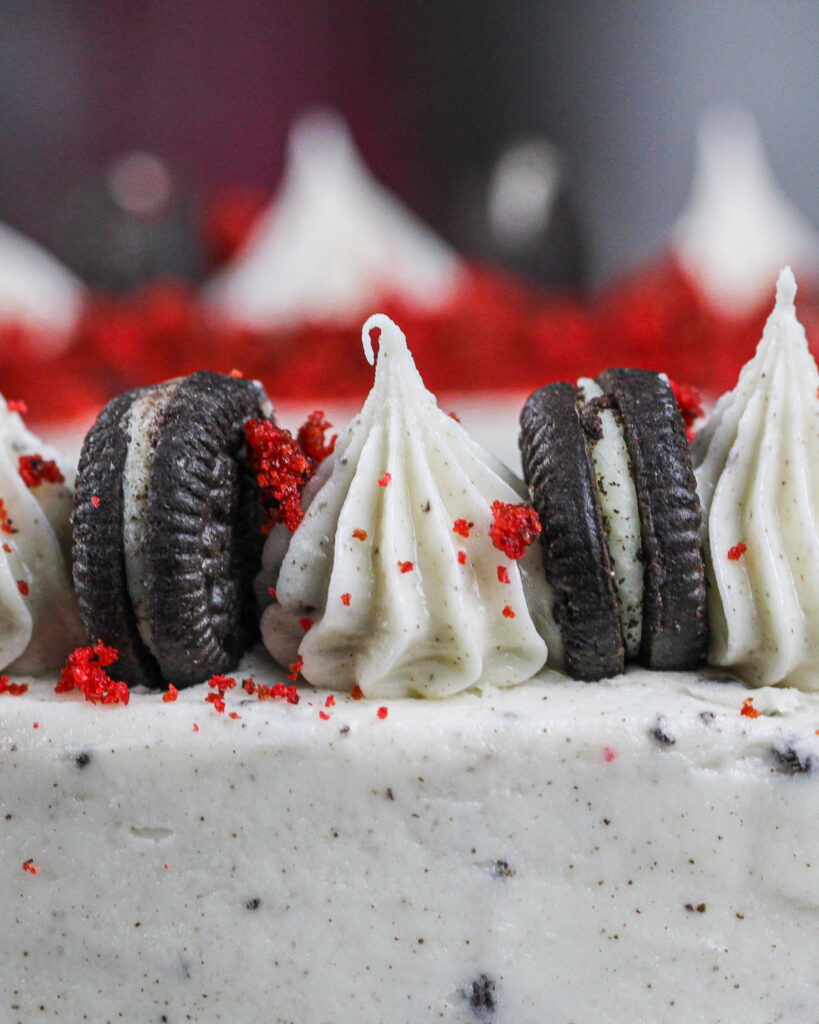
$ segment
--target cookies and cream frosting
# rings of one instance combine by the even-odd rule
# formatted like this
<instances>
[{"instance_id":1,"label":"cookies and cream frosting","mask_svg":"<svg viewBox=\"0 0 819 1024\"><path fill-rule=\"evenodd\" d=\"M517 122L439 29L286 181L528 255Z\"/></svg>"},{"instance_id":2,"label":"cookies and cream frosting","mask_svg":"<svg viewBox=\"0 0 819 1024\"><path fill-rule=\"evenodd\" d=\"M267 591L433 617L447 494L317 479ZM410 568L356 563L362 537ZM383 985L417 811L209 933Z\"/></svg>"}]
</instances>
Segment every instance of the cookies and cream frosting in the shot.
<instances>
[{"instance_id":1,"label":"cookies and cream frosting","mask_svg":"<svg viewBox=\"0 0 819 1024\"><path fill-rule=\"evenodd\" d=\"M549 594L536 544L518 560L507 557L490 539L494 501L519 505L528 498L524 483L471 440L456 420L444 413L424 386L400 331L386 316L376 315L364 324L363 339L368 358L373 361L370 330L380 328L379 352L373 388L361 412L353 419L304 491L305 517L288 544L284 526L275 527L265 548L265 574L274 584L277 598L262 617L262 637L273 656L286 665L299 658L303 676L312 683L346 689L358 684L366 696L418 695L440 697L482 684L512 685L531 677L546 661L547 647L532 619L537 619L555 655L560 645L549 613Z\"/></svg>"},{"instance_id":2,"label":"cookies and cream frosting","mask_svg":"<svg viewBox=\"0 0 819 1024\"><path fill-rule=\"evenodd\" d=\"M736 388L720 399L709 422L696 439L693 455L704 515L711 635L709 662L729 667L755 685L787 684L810 690L819 690L819 558L819 374L794 308L796 283L789 267L779 274L776 303L753 359L742 370Z\"/></svg>"},{"instance_id":3,"label":"cookies and cream frosting","mask_svg":"<svg viewBox=\"0 0 819 1024\"><path fill-rule=\"evenodd\" d=\"M31 487L21 473L20 457L35 456L56 464L57 455L27 430L19 413L10 409L4 398L0 395L0 671L8 667L17 672L38 673L59 667L70 649L81 641L82 632L70 579L70 528L71 492L59 472L50 474L54 479L30 479Z\"/></svg>"}]
</instances>

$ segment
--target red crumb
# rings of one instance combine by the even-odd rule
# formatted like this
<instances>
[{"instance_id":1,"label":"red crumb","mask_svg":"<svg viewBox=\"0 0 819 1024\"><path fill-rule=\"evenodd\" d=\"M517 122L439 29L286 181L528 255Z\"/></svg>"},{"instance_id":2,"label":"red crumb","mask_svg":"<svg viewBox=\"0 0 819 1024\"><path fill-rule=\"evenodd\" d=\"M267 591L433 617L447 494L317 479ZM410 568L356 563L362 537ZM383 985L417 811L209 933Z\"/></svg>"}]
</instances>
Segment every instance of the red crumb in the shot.
<instances>
[{"instance_id":1,"label":"red crumb","mask_svg":"<svg viewBox=\"0 0 819 1024\"><path fill-rule=\"evenodd\" d=\"M762 712L755 708L753 704L753 698L749 697L744 702L740 712L742 716L752 718L757 718L761 716Z\"/></svg>"},{"instance_id":2,"label":"red crumb","mask_svg":"<svg viewBox=\"0 0 819 1024\"><path fill-rule=\"evenodd\" d=\"M39 722L34 722L33 724L33 728L35 729L39 729Z\"/></svg>"},{"instance_id":3,"label":"red crumb","mask_svg":"<svg viewBox=\"0 0 819 1024\"><path fill-rule=\"evenodd\" d=\"M669 377L669 384L682 417L689 442L693 436L693 424L704 415L701 395L697 388L691 386L679 384Z\"/></svg>"},{"instance_id":4,"label":"red crumb","mask_svg":"<svg viewBox=\"0 0 819 1024\"><path fill-rule=\"evenodd\" d=\"M254 681L251 677L243 680L241 685L243 690L249 695L253 695L256 690L256 686Z\"/></svg>"},{"instance_id":5,"label":"red crumb","mask_svg":"<svg viewBox=\"0 0 819 1024\"><path fill-rule=\"evenodd\" d=\"M8 400L7 405L8 411L14 413L18 413L25 416L28 412L28 408L27 403L23 400Z\"/></svg>"},{"instance_id":6,"label":"red crumb","mask_svg":"<svg viewBox=\"0 0 819 1024\"><path fill-rule=\"evenodd\" d=\"M2 498L0 498L0 532L2 532L10 535L17 532L12 524L12 520L9 518Z\"/></svg>"},{"instance_id":7,"label":"red crumb","mask_svg":"<svg viewBox=\"0 0 819 1024\"><path fill-rule=\"evenodd\" d=\"M11 696L20 696L26 693L28 689L28 684L24 684L10 683L7 675L4 674L0 676L0 695L7 694Z\"/></svg>"},{"instance_id":8,"label":"red crumb","mask_svg":"<svg viewBox=\"0 0 819 1024\"><path fill-rule=\"evenodd\" d=\"M325 440L325 432L331 428L331 424L325 419L323 411L317 410L310 414L304 424L298 429L297 441L315 469L316 465L333 452L338 435L333 435L328 444Z\"/></svg>"},{"instance_id":9,"label":"red crumb","mask_svg":"<svg viewBox=\"0 0 819 1024\"><path fill-rule=\"evenodd\" d=\"M220 714L224 713L226 709L226 705L222 695L218 692L211 692L204 697L205 701L213 705L214 709Z\"/></svg>"},{"instance_id":10,"label":"red crumb","mask_svg":"<svg viewBox=\"0 0 819 1024\"><path fill-rule=\"evenodd\" d=\"M100 503L100 499L97 495L91 497L91 503L95 508L99 507Z\"/></svg>"},{"instance_id":11,"label":"red crumb","mask_svg":"<svg viewBox=\"0 0 819 1024\"><path fill-rule=\"evenodd\" d=\"M29 584L24 580L17 580L17 586L19 591L21 595L25 597L29 595L30 591Z\"/></svg>"},{"instance_id":12,"label":"red crumb","mask_svg":"<svg viewBox=\"0 0 819 1024\"><path fill-rule=\"evenodd\" d=\"M367 532L364 530L359 528L355 528L352 533L353 538L364 542L367 538Z\"/></svg>"},{"instance_id":13,"label":"red crumb","mask_svg":"<svg viewBox=\"0 0 819 1024\"><path fill-rule=\"evenodd\" d=\"M197 723L193 723L193 732L197 733L200 731Z\"/></svg>"},{"instance_id":14,"label":"red crumb","mask_svg":"<svg viewBox=\"0 0 819 1024\"><path fill-rule=\"evenodd\" d=\"M448 413L448 414L450 418L459 423L461 423L461 421L458 415L453 411L452 411Z\"/></svg>"},{"instance_id":15,"label":"red crumb","mask_svg":"<svg viewBox=\"0 0 819 1024\"><path fill-rule=\"evenodd\" d=\"M268 587L268 594L274 602L277 600L277 595L275 587Z\"/></svg>"},{"instance_id":16,"label":"red crumb","mask_svg":"<svg viewBox=\"0 0 819 1024\"><path fill-rule=\"evenodd\" d=\"M128 705L130 697L130 691L126 683L112 679L104 670L118 660L118 651L114 648L106 646L99 642L95 645L76 649L69 655L55 689L56 693L67 693L79 688L88 702L95 703Z\"/></svg>"},{"instance_id":17,"label":"red crumb","mask_svg":"<svg viewBox=\"0 0 819 1024\"><path fill-rule=\"evenodd\" d=\"M388 714L388 708L384 706L378 708L377 713L377 717L382 720L387 718Z\"/></svg>"},{"instance_id":18,"label":"red crumb","mask_svg":"<svg viewBox=\"0 0 819 1024\"><path fill-rule=\"evenodd\" d=\"M303 666L303 658L299 655L293 663L289 666L288 679L294 680L298 678Z\"/></svg>"},{"instance_id":19,"label":"red crumb","mask_svg":"<svg viewBox=\"0 0 819 1024\"><path fill-rule=\"evenodd\" d=\"M238 379L244 379L244 373L236 368L232 368L228 375L229 376Z\"/></svg>"},{"instance_id":20,"label":"red crumb","mask_svg":"<svg viewBox=\"0 0 819 1024\"><path fill-rule=\"evenodd\" d=\"M509 584L510 580L507 568L504 566L497 566L497 573L498 581L503 584Z\"/></svg>"},{"instance_id":21,"label":"red crumb","mask_svg":"<svg viewBox=\"0 0 819 1024\"><path fill-rule=\"evenodd\" d=\"M738 561L747 550L747 546L741 542L730 548L727 554L728 559L732 561Z\"/></svg>"},{"instance_id":22,"label":"red crumb","mask_svg":"<svg viewBox=\"0 0 819 1024\"><path fill-rule=\"evenodd\" d=\"M536 510L527 504L508 504L497 500L492 503L493 522L490 528L490 537L495 547L502 551L512 560L521 558L529 545L539 537L542 528Z\"/></svg>"},{"instance_id":23,"label":"red crumb","mask_svg":"<svg viewBox=\"0 0 819 1024\"><path fill-rule=\"evenodd\" d=\"M27 486L32 489L44 482L59 484L65 482L65 478L54 460L45 460L38 454L19 456L18 465L20 475Z\"/></svg>"},{"instance_id":24,"label":"red crumb","mask_svg":"<svg viewBox=\"0 0 819 1024\"><path fill-rule=\"evenodd\" d=\"M387 486L391 481L391 473L385 472L378 482L378 485L383 488Z\"/></svg>"},{"instance_id":25,"label":"red crumb","mask_svg":"<svg viewBox=\"0 0 819 1024\"><path fill-rule=\"evenodd\" d=\"M397 564L399 569L402 574L408 573L414 569L414 563L410 561L398 561Z\"/></svg>"},{"instance_id":26,"label":"red crumb","mask_svg":"<svg viewBox=\"0 0 819 1024\"><path fill-rule=\"evenodd\" d=\"M509 605L505 605L502 611L503 616L511 619L516 617L516 613Z\"/></svg>"},{"instance_id":27,"label":"red crumb","mask_svg":"<svg viewBox=\"0 0 819 1024\"><path fill-rule=\"evenodd\" d=\"M3 542L2 547L3 551L7 553L11 553L12 549L10 545L7 542Z\"/></svg>"},{"instance_id":28,"label":"red crumb","mask_svg":"<svg viewBox=\"0 0 819 1024\"><path fill-rule=\"evenodd\" d=\"M340 599L342 603L345 607L349 607L351 600L351 593L346 593L341 595Z\"/></svg>"},{"instance_id":29,"label":"red crumb","mask_svg":"<svg viewBox=\"0 0 819 1024\"><path fill-rule=\"evenodd\" d=\"M246 440L248 464L255 475L260 491L260 499L266 517L262 530L268 534L276 523L283 522L290 532L294 532L302 520L301 491L313 471L313 465L299 444L288 431L267 420L261 419L249 419L244 426Z\"/></svg>"},{"instance_id":30,"label":"red crumb","mask_svg":"<svg viewBox=\"0 0 819 1024\"><path fill-rule=\"evenodd\" d=\"M226 675L214 675L208 682L208 686L212 689L217 690L223 694L228 690L235 688L237 686L237 682L235 678L224 676Z\"/></svg>"},{"instance_id":31,"label":"red crumb","mask_svg":"<svg viewBox=\"0 0 819 1024\"><path fill-rule=\"evenodd\" d=\"M616 757L616 752L612 748L608 746L604 746L603 751L603 755L606 762L612 762Z\"/></svg>"},{"instance_id":32,"label":"red crumb","mask_svg":"<svg viewBox=\"0 0 819 1024\"><path fill-rule=\"evenodd\" d=\"M243 679L242 688L251 696L255 694L260 702L272 699L282 699L292 704L298 704L300 700L297 687L293 685L288 685L283 682L279 682L271 686L260 684L256 685L252 679Z\"/></svg>"},{"instance_id":33,"label":"red crumb","mask_svg":"<svg viewBox=\"0 0 819 1024\"><path fill-rule=\"evenodd\" d=\"M320 710L319 713L319 717L323 720L329 720L330 716L326 711Z\"/></svg>"},{"instance_id":34,"label":"red crumb","mask_svg":"<svg viewBox=\"0 0 819 1024\"><path fill-rule=\"evenodd\" d=\"M27 872L33 875L37 875L40 871L40 867L31 858L23 862L22 867L23 871Z\"/></svg>"},{"instance_id":35,"label":"red crumb","mask_svg":"<svg viewBox=\"0 0 819 1024\"><path fill-rule=\"evenodd\" d=\"M475 524L469 523L464 518L459 518L454 521L453 526L453 532L465 538L468 538L470 534L470 527Z\"/></svg>"},{"instance_id":36,"label":"red crumb","mask_svg":"<svg viewBox=\"0 0 819 1024\"><path fill-rule=\"evenodd\" d=\"M466 552L462 550L459 550L457 556L459 564L464 565L467 559Z\"/></svg>"},{"instance_id":37,"label":"red crumb","mask_svg":"<svg viewBox=\"0 0 819 1024\"><path fill-rule=\"evenodd\" d=\"M351 698L357 701L363 699L364 694L361 688L358 684L354 684L351 689L350 694Z\"/></svg>"},{"instance_id":38,"label":"red crumb","mask_svg":"<svg viewBox=\"0 0 819 1024\"><path fill-rule=\"evenodd\" d=\"M228 716L230 719L237 720L241 718L241 716L236 712L230 712Z\"/></svg>"},{"instance_id":39,"label":"red crumb","mask_svg":"<svg viewBox=\"0 0 819 1024\"><path fill-rule=\"evenodd\" d=\"M304 616L300 618L299 623L302 629L306 632L313 626L314 622L312 618Z\"/></svg>"},{"instance_id":40,"label":"red crumb","mask_svg":"<svg viewBox=\"0 0 819 1024\"><path fill-rule=\"evenodd\" d=\"M173 684L169 684L168 691L163 694L162 698L163 702L167 703L176 701L178 696L178 690Z\"/></svg>"},{"instance_id":41,"label":"red crumb","mask_svg":"<svg viewBox=\"0 0 819 1024\"><path fill-rule=\"evenodd\" d=\"M335 699L333 694L329 694L326 699L325 703L325 707L331 707L335 705Z\"/></svg>"}]
</instances>

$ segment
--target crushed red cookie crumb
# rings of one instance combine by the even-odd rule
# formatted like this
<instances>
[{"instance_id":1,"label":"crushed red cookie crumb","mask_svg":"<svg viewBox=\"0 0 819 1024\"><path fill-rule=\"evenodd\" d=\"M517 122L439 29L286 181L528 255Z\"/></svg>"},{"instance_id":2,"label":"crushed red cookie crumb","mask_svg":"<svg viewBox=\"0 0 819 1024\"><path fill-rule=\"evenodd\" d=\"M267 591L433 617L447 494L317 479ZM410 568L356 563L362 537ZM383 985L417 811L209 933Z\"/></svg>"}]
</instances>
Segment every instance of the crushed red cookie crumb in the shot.
<instances>
[{"instance_id":1,"label":"crushed red cookie crumb","mask_svg":"<svg viewBox=\"0 0 819 1024\"><path fill-rule=\"evenodd\" d=\"M390 473L385 472L382 477L378 481L378 485L383 488L387 487L391 481L392 478Z\"/></svg>"},{"instance_id":2,"label":"crushed red cookie crumb","mask_svg":"<svg viewBox=\"0 0 819 1024\"><path fill-rule=\"evenodd\" d=\"M605 761L609 763L616 758L616 752L612 748L608 746L604 746L603 751L603 756Z\"/></svg>"},{"instance_id":3,"label":"crushed red cookie crumb","mask_svg":"<svg viewBox=\"0 0 819 1024\"><path fill-rule=\"evenodd\" d=\"M333 452L338 435L333 435L328 443L325 439L325 432L331 428L331 423L324 419L324 413L320 410L316 410L308 416L305 422L299 429L297 435L297 441L315 469L316 465Z\"/></svg>"},{"instance_id":4,"label":"crushed red cookie crumb","mask_svg":"<svg viewBox=\"0 0 819 1024\"><path fill-rule=\"evenodd\" d=\"M309 617L305 616L300 618L299 623L303 631L309 631L314 624L314 620Z\"/></svg>"},{"instance_id":5,"label":"crushed red cookie crumb","mask_svg":"<svg viewBox=\"0 0 819 1024\"><path fill-rule=\"evenodd\" d=\"M228 376L238 379L244 379L244 373L238 369L234 368L229 371Z\"/></svg>"},{"instance_id":6,"label":"crushed red cookie crumb","mask_svg":"<svg viewBox=\"0 0 819 1024\"><path fill-rule=\"evenodd\" d=\"M341 595L340 599L342 603L345 607L349 607L351 600L351 595L349 592Z\"/></svg>"},{"instance_id":7,"label":"crushed red cookie crumb","mask_svg":"<svg viewBox=\"0 0 819 1024\"><path fill-rule=\"evenodd\" d=\"M414 569L414 563L410 561L398 561L397 564L399 569L402 574L408 573Z\"/></svg>"},{"instance_id":8,"label":"crushed red cookie crumb","mask_svg":"<svg viewBox=\"0 0 819 1024\"><path fill-rule=\"evenodd\" d=\"M277 601L277 595L276 588L272 586L268 588L268 594L273 601Z\"/></svg>"},{"instance_id":9,"label":"crushed red cookie crumb","mask_svg":"<svg viewBox=\"0 0 819 1024\"><path fill-rule=\"evenodd\" d=\"M67 693L79 688L88 702L95 703L128 705L130 697L129 687L126 683L112 679L104 670L118 660L118 651L99 642L95 645L75 649L69 656L55 689L58 694Z\"/></svg>"},{"instance_id":10,"label":"crushed red cookie crumb","mask_svg":"<svg viewBox=\"0 0 819 1024\"><path fill-rule=\"evenodd\" d=\"M498 581L503 584L509 584L510 580L507 568L504 566L497 566L497 573Z\"/></svg>"},{"instance_id":11,"label":"crushed red cookie crumb","mask_svg":"<svg viewBox=\"0 0 819 1024\"><path fill-rule=\"evenodd\" d=\"M100 503L100 499L97 495L91 497L91 503L95 508L99 507Z\"/></svg>"},{"instance_id":12,"label":"crushed red cookie crumb","mask_svg":"<svg viewBox=\"0 0 819 1024\"><path fill-rule=\"evenodd\" d=\"M40 871L40 867L32 859L28 859L22 863L22 870L29 873L33 875L37 875Z\"/></svg>"},{"instance_id":13,"label":"crushed red cookie crumb","mask_svg":"<svg viewBox=\"0 0 819 1024\"><path fill-rule=\"evenodd\" d=\"M12 549L10 545L7 542L3 542L2 547L3 551L7 553L11 553Z\"/></svg>"},{"instance_id":14,"label":"crushed red cookie crumb","mask_svg":"<svg viewBox=\"0 0 819 1024\"><path fill-rule=\"evenodd\" d=\"M17 580L17 587L21 595L25 597L29 595L30 591L29 584L24 580Z\"/></svg>"},{"instance_id":15,"label":"crushed red cookie crumb","mask_svg":"<svg viewBox=\"0 0 819 1024\"><path fill-rule=\"evenodd\" d=\"M740 542L729 549L727 554L727 558L732 561L738 561L747 550L747 546L743 543Z\"/></svg>"},{"instance_id":16,"label":"crushed red cookie crumb","mask_svg":"<svg viewBox=\"0 0 819 1024\"><path fill-rule=\"evenodd\" d=\"M224 713L226 708L224 697L227 691L236 687L237 683L236 679L219 674L212 677L208 682L208 686L216 692L207 694L204 698L206 702L210 703L219 714Z\"/></svg>"},{"instance_id":17,"label":"crushed red cookie crumb","mask_svg":"<svg viewBox=\"0 0 819 1024\"><path fill-rule=\"evenodd\" d=\"M27 684L10 683L7 675L3 674L0 677L0 695L7 694L11 696L20 696L26 693L29 688Z\"/></svg>"},{"instance_id":18,"label":"crushed red cookie crumb","mask_svg":"<svg viewBox=\"0 0 819 1024\"><path fill-rule=\"evenodd\" d=\"M505 605L502 611L503 616L507 618L511 619L516 617L516 613L509 605Z\"/></svg>"},{"instance_id":19,"label":"crushed red cookie crumb","mask_svg":"<svg viewBox=\"0 0 819 1024\"><path fill-rule=\"evenodd\" d=\"M462 423L459 417L454 411L449 411L448 416L458 423Z\"/></svg>"},{"instance_id":20,"label":"crushed red cookie crumb","mask_svg":"<svg viewBox=\"0 0 819 1024\"><path fill-rule=\"evenodd\" d=\"M26 485L30 488L34 488L45 482L59 484L65 482L65 478L54 460L45 460L38 454L19 456L18 465L20 475Z\"/></svg>"},{"instance_id":21,"label":"crushed red cookie crumb","mask_svg":"<svg viewBox=\"0 0 819 1024\"><path fill-rule=\"evenodd\" d=\"M529 545L539 537L542 529L538 515L534 508L525 504L510 504L495 500L492 505L493 521L489 531L491 540L495 546L513 560L521 558Z\"/></svg>"},{"instance_id":22,"label":"crushed red cookie crumb","mask_svg":"<svg viewBox=\"0 0 819 1024\"><path fill-rule=\"evenodd\" d=\"M197 723L193 723L193 727L192 731L196 733L200 731L199 727Z\"/></svg>"},{"instance_id":23,"label":"crushed red cookie crumb","mask_svg":"<svg viewBox=\"0 0 819 1024\"><path fill-rule=\"evenodd\" d=\"M329 720L330 716L326 711L320 709L319 713L319 717L323 720Z\"/></svg>"},{"instance_id":24,"label":"crushed red cookie crumb","mask_svg":"<svg viewBox=\"0 0 819 1024\"><path fill-rule=\"evenodd\" d=\"M167 703L176 701L178 697L178 690L173 684L169 684L169 688L162 696L162 700Z\"/></svg>"},{"instance_id":25,"label":"crushed red cookie crumb","mask_svg":"<svg viewBox=\"0 0 819 1024\"><path fill-rule=\"evenodd\" d=\"M18 413L25 416L28 412L28 407L26 401L17 399L19 400L9 400L7 403L7 408L10 413Z\"/></svg>"},{"instance_id":26,"label":"crushed red cookie crumb","mask_svg":"<svg viewBox=\"0 0 819 1024\"><path fill-rule=\"evenodd\" d=\"M762 712L755 708L753 704L753 698L749 697L744 701L740 712L742 716L752 718L757 718L761 716Z\"/></svg>"},{"instance_id":27,"label":"crushed red cookie crumb","mask_svg":"<svg viewBox=\"0 0 819 1024\"><path fill-rule=\"evenodd\" d=\"M462 550L458 550L457 559L460 565L464 565L467 559L466 552Z\"/></svg>"},{"instance_id":28,"label":"crushed red cookie crumb","mask_svg":"<svg viewBox=\"0 0 819 1024\"><path fill-rule=\"evenodd\" d=\"M205 701L211 704L217 712L221 714L225 712L226 706L223 695L218 692L211 692L204 697Z\"/></svg>"},{"instance_id":29,"label":"crushed red cookie crumb","mask_svg":"<svg viewBox=\"0 0 819 1024\"><path fill-rule=\"evenodd\" d=\"M242 687L248 695L256 695L258 700L265 701L272 699L281 699L293 704L299 704L300 698L296 685L288 685L283 682L279 682L271 686L255 683L251 677L242 681Z\"/></svg>"},{"instance_id":30,"label":"crushed red cookie crumb","mask_svg":"<svg viewBox=\"0 0 819 1024\"><path fill-rule=\"evenodd\" d=\"M325 703L325 707L330 707L335 706L335 698L333 694L329 694L326 699Z\"/></svg>"},{"instance_id":31,"label":"crushed red cookie crumb","mask_svg":"<svg viewBox=\"0 0 819 1024\"><path fill-rule=\"evenodd\" d=\"M357 701L363 699L364 695L362 689L358 684L354 684L351 689L350 694L351 698Z\"/></svg>"},{"instance_id":32,"label":"crushed red cookie crumb","mask_svg":"<svg viewBox=\"0 0 819 1024\"><path fill-rule=\"evenodd\" d=\"M237 720L241 718L241 716L236 712L230 712L228 716L229 718L233 720Z\"/></svg>"},{"instance_id":33,"label":"crushed red cookie crumb","mask_svg":"<svg viewBox=\"0 0 819 1024\"><path fill-rule=\"evenodd\" d=\"M387 718L388 714L388 708L384 706L378 708L377 713L377 717L382 720Z\"/></svg>"},{"instance_id":34,"label":"crushed red cookie crumb","mask_svg":"<svg viewBox=\"0 0 819 1024\"><path fill-rule=\"evenodd\" d=\"M352 533L353 538L361 541L365 541L368 535L365 530L359 528L355 528Z\"/></svg>"},{"instance_id":35,"label":"crushed red cookie crumb","mask_svg":"<svg viewBox=\"0 0 819 1024\"><path fill-rule=\"evenodd\" d=\"M470 529L474 524L462 518L454 520L453 527L453 532L464 538L468 538L470 535Z\"/></svg>"},{"instance_id":36,"label":"crushed red cookie crumb","mask_svg":"<svg viewBox=\"0 0 819 1024\"><path fill-rule=\"evenodd\" d=\"M0 532L2 532L10 535L16 533L17 531L13 526L12 521L9 517L2 498L0 498Z\"/></svg>"},{"instance_id":37,"label":"crushed red cookie crumb","mask_svg":"<svg viewBox=\"0 0 819 1024\"><path fill-rule=\"evenodd\" d=\"M299 655L293 663L289 666L288 679L294 680L298 678L303 666L303 658Z\"/></svg>"},{"instance_id":38,"label":"crushed red cookie crumb","mask_svg":"<svg viewBox=\"0 0 819 1024\"><path fill-rule=\"evenodd\" d=\"M283 522L290 532L294 532L302 520L301 491L312 474L314 464L288 430L279 427L271 421L260 419L249 419L244 426L249 464L259 485L261 502L265 513L263 532L268 533L276 523Z\"/></svg>"},{"instance_id":39,"label":"crushed red cookie crumb","mask_svg":"<svg viewBox=\"0 0 819 1024\"><path fill-rule=\"evenodd\" d=\"M684 423L688 440L693 438L693 424L704 415L701 395L697 388L679 383L669 377L668 381Z\"/></svg>"}]
</instances>

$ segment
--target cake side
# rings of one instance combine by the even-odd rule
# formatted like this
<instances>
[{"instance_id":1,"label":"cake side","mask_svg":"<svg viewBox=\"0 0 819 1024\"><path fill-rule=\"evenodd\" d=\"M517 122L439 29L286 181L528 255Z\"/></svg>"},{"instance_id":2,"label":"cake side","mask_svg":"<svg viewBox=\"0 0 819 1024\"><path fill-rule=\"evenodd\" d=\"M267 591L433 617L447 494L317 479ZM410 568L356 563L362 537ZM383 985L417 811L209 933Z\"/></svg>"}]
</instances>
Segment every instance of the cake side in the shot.
<instances>
[{"instance_id":1,"label":"cake side","mask_svg":"<svg viewBox=\"0 0 819 1024\"><path fill-rule=\"evenodd\" d=\"M31 681L27 694L0 701L0 864L2 952L1 1017L13 1024L39 1019L174 1021L295 1024L474 1022L626 1023L641 1020L815 1024L819 987L809 952L819 940L819 894L815 870L819 696L767 688L750 692L738 682L636 671L608 682L581 685L547 673L518 688L461 694L441 702L395 699L384 704L304 689L299 705L228 691L223 715L206 702L207 686L192 687L167 704L159 694L132 694L128 708L90 706L77 697L53 697L53 684ZM251 656L241 668L265 679Z\"/></svg>"}]
</instances>

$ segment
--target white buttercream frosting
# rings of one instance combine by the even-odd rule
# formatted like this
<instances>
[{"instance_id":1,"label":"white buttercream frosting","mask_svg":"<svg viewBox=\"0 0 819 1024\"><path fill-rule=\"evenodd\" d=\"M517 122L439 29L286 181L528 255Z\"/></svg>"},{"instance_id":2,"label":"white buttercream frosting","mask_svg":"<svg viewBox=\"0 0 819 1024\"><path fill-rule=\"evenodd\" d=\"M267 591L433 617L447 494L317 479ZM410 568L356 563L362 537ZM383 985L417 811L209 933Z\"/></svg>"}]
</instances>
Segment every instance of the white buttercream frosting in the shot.
<instances>
[{"instance_id":1,"label":"white buttercream frosting","mask_svg":"<svg viewBox=\"0 0 819 1024\"><path fill-rule=\"evenodd\" d=\"M232 319L260 328L286 326L306 321L356 322L382 296L397 295L423 309L437 309L451 297L461 273L460 261L454 252L372 177L356 149L345 125L338 115L327 112L309 115L298 121L290 133L287 165L281 189L234 262L214 278L206 291L214 305Z\"/></svg>"},{"instance_id":2,"label":"white buttercream frosting","mask_svg":"<svg viewBox=\"0 0 819 1024\"><path fill-rule=\"evenodd\" d=\"M71 492L67 484L44 482L29 489L19 472L19 456L36 454L57 461L57 455L26 429L19 414L9 411L6 401L0 395L0 497L5 515L0 515L0 670L34 673L59 668L69 650L80 642L83 635L70 578L70 528Z\"/></svg>"},{"instance_id":3,"label":"white buttercream frosting","mask_svg":"<svg viewBox=\"0 0 819 1024\"><path fill-rule=\"evenodd\" d=\"M720 399L708 424L696 439L693 454L698 487L703 508L710 626L709 662L731 667L754 685L786 684L812 690L819 689L819 442L819 373L794 310L796 283L789 267L778 276L776 303L753 359L742 370L735 389Z\"/></svg>"},{"instance_id":4,"label":"white buttercream frosting","mask_svg":"<svg viewBox=\"0 0 819 1024\"><path fill-rule=\"evenodd\" d=\"M745 313L767 297L769 286L782 266L790 264L803 274L819 273L819 238L775 181L753 116L743 110L718 108L710 112L700 124L697 166L689 205L672 230L672 246L681 265L698 283L714 307L728 315Z\"/></svg>"},{"instance_id":5,"label":"white buttercream frosting","mask_svg":"<svg viewBox=\"0 0 819 1024\"><path fill-rule=\"evenodd\" d=\"M57 334L71 330L79 313L84 290L80 281L53 256L34 242L6 225L0 224L0 320L12 319L51 329Z\"/></svg>"},{"instance_id":6,"label":"white buttercream frosting","mask_svg":"<svg viewBox=\"0 0 819 1024\"><path fill-rule=\"evenodd\" d=\"M519 561L508 558L489 538L493 501L518 504L528 498L523 482L472 441L460 425L441 410L423 384L399 328L379 314L364 324L364 344L371 359L370 329L381 328L375 383L363 408L340 437L333 455L325 459L305 490L306 515L282 554L287 535L282 525L273 530L265 550L265 571L276 585L277 600L262 615L262 637L271 654L286 665L301 656L303 674L311 683L348 689L357 682L368 697L413 694L439 697L490 682L509 686L531 677L543 664L548 650L532 619L536 618L556 656L560 645L548 608L549 597L537 543ZM457 519L467 522L468 537L454 529ZM301 619L314 620L305 632Z\"/></svg>"}]
</instances>

